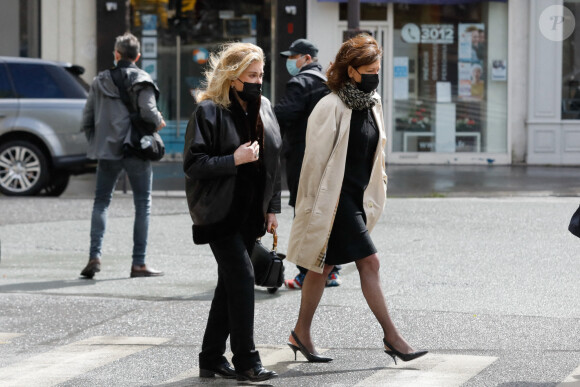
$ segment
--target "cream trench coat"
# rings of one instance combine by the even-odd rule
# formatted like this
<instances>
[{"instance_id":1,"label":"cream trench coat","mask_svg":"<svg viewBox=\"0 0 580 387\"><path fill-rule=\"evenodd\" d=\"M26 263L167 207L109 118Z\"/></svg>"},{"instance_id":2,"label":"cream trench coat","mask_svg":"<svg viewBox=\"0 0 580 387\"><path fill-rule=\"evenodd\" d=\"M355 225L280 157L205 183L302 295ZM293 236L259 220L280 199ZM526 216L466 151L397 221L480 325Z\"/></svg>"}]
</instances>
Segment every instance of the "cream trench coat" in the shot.
<instances>
[{"instance_id":1,"label":"cream trench coat","mask_svg":"<svg viewBox=\"0 0 580 387\"><path fill-rule=\"evenodd\" d=\"M287 260L305 268L319 273L323 271L326 248L332 227L344 176L352 112L334 92L319 101L309 117L306 138L306 146L300 178L295 211L296 215L292 225L287 254ZM363 205L367 219L367 229L371 232L382 213L386 200L387 178L385 171L385 156L384 151L386 143L382 108L378 94L373 97L379 101L372 109L379 131L379 139L376 150L369 184L364 192Z\"/></svg>"}]
</instances>

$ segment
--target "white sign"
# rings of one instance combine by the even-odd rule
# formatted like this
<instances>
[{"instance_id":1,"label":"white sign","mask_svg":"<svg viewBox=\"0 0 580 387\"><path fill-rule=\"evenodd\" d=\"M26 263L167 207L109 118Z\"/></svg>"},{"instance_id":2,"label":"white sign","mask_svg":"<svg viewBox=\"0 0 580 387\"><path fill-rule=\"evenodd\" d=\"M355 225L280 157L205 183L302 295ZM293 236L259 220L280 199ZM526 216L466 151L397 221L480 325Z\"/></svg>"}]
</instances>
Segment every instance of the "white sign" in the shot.
<instances>
[{"instance_id":1,"label":"white sign","mask_svg":"<svg viewBox=\"0 0 580 387\"><path fill-rule=\"evenodd\" d=\"M141 45L142 45L141 49L143 58L156 58L157 56L157 37L143 37L142 40Z\"/></svg>"},{"instance_id":2,"label":"white sign","mask_svg":"<svg viewBox=\"0 0 580 387\"><path fill-rule=\"evenodd\" d=\"M396 100L409 100L409 57L393 57L394 75L394 83L393 98Z\"/></svg>"},{"instance_id":3,"label":"white sign","mask_svg":"<svg viewBox=\"0 0 580 387\"><path fill-rule=\"evenodd\" d=\"M492 63L492 80L495 81L507 81L507 61L505 60L493 60Z\"/></svg>"},{"instance_id":4,"label":"white sign","mask_svg":"<svg viewBox=\"0 0 580 387\"><path fill-rule=\"evenodd\" d=\"M401 35L403 40L408 43L454 44L454 28L453 24L425 24L419 26L413 23L408 23L403 26L401 30Z\"/></svg>"},{"instance_id":5,"label":"white sign","mask_svg":"<svg viewBox=\"0 0 580 387\"><path fill-rule=\"evenodd\" d=\"M451 83L449 82L437 82L436 85L437 102L442 103L447 102L452 102Z\"/></svg>"},{"instance_id":6,"label":"white sign","mask_svg":"<svg viewBox=\"0 0 580 387\"><path fill-rule=\"evenodd\" d=\"M143 59L141 65L142 69L148 73L154 81L157 81L157 60L147 59Z\"/></svg>"}]
</instances>

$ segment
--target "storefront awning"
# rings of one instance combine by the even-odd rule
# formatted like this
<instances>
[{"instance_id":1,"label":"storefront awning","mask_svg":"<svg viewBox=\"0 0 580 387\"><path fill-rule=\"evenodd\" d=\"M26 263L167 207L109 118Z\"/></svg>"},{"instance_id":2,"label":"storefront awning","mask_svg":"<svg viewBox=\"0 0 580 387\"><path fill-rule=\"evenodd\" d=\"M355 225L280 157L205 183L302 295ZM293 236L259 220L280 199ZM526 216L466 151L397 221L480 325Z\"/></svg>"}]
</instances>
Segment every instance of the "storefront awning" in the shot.
<instances>
[{"instance_id":1,"label":"storefront awning","mask_svg":"<svg viewBox=\"0 0 580 387\"><path fill-rule=\"evenodd\" d=\"M507 0L360 0L361 3L388 3L411 4L423 4L442 5L461 4L483 2L487 2L491 1L498 2L507 2ZM332 2L347 3L349 0L318 0L318 2Z\"/></svg>"}]
</instances>

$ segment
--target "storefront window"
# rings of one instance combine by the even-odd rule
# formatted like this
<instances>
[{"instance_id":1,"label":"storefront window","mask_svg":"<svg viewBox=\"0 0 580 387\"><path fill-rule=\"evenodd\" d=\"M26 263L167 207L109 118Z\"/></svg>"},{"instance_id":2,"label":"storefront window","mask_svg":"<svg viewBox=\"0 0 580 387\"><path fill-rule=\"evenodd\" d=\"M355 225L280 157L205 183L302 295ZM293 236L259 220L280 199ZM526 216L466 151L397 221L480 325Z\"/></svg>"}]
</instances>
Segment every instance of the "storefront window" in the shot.
<instances>
[{"instance_id":1,"label":"storefront window","mask_svg":"<svg viewBox=\"0 0 580 387\"><path fill-rule=\"evenodd\" d=\"M569 38L563 40L562 63L562 73L563 77L562 90L562 119L580 119L580 48L576 50L576 46L580 43L580 29L576 28ZM580 12L580 0L575 1L565 1L563 5L571 11L577 23Z\"/></svg>"},{"instance_id":2,"label":"storefront window","mask_svg":"<svg viewBox=\"0 0 580 387\"><path fill-rule=\"evenodd\" d=\"M387 7L386 3L360 3L360 21L374 21L378 20L383 21L387 20ZM339 3L339 19L343 21L348 19L348 3Z\"/></svg>"},{"instance_id":3,"label":"storefront window","mask_svg":"<svg viewBox=\"0 0 580 387\"><path fill-rule=\"evenodd\" d=\"M131 18L132 32L141 39L142 55L140 66L152 75L161 90L159 105L160 109L168 120L169 129L179 119L182 131L195 107L194 93L200 86L210 53L219 49L220 45L226 42L239 41L254 43L263 48L266 58L263 94L269 98L271 87L271 64L269 59L271 50L271 1L253 0L248 1L226 0L131 0Z\"/></svg>"},{"instance_id":4,"label":"storefront window","mask_svg":"<svg viewBox=\"0 0 580 387\"><path fill-rule=\"evenodd\" d=\"M393 119L392 148L393 152L430 152L443 153L470 152L507 153L507 4L480 2L458 5L394 5L394 39Z\"/></svg>"}]
</instances>

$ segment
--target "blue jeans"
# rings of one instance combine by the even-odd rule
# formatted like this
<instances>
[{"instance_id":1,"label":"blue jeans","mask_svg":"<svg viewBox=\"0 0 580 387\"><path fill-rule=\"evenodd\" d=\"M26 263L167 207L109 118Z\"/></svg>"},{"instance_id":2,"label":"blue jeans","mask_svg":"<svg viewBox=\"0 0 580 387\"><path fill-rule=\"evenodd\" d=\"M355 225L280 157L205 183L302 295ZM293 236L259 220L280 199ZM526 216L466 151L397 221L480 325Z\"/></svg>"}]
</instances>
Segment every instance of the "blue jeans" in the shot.
<instances>
[{"instance_id":1,"label":"blue jeans","mask_svg":"<svg viewBox=\"0 0 580 387\"><path fill-rule=\"evenodd\" d=\"M91 220L91 238L89 259L101 258L103 237L106 229L108 207L111 202L115 186L122 170L126 171L132 189L135 209L135 215L133 231L133 244L132 265L144 265L145 263L151 203L152 177L151 161L130 157L119 160L98 160L95 196Z\"/></svg>"}]
</instances>

